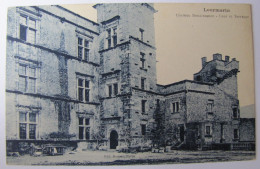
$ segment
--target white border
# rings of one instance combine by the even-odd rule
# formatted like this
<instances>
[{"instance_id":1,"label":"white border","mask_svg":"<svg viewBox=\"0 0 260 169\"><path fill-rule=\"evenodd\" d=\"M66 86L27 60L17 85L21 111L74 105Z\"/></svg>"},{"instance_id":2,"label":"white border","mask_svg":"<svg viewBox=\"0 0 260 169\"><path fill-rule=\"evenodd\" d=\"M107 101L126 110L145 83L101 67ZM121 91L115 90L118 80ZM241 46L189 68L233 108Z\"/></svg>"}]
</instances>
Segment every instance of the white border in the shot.
<instances>
[{"instance_id":1,"label":"white border","mask_svg":"<svg viewBox=\"0 0 260 169\"><path fill-rule=\"evenodd\" d=\"M43 5L66 4L95 3L97 3L97 0L32 0L2 0L0 3L0 69L0 133L0 169L16 169L20 168L24 169L31 168L62 168L66 166L6 166L5 147L5 68L6 36L7 10L8 7L15 6ZM260 68L256 66L260 63L260 56L259 58L260 50L259 46L260 44L260 1L258 0L170 0L147 0L144 2L168 2L191 3L245 3L252 4L253 23L254 45L255 67L256 105L256 115L257 119L256 128L258 144L259 145L259 129L258 131L259 121L259 116L257 115L260 109L259 103L260 91L257 87L259 86L260 82ZM189 164L185 164L157 165L149 165L123 166L98 166L94 168L98 168L130 168L147 168L151 169L155 168L164 169L172 168L191 169L199 169L204 168L217 169L221 168L226 169L226 168L245 169L249 168L252 169L256 169L260 167L260 160L257 155L257 159L253 161L233 162L194 164L196 163ZM68 166L65 168L89 168L94 166L78 166L72 167ZM124 0L120 2L139 2L141 1L135 0ZM118 2L114 0L109 0L105 1L103 0L99 2ZM257 145L257 153L259 152L259 147Z\"/></svg>"}]
</instances>

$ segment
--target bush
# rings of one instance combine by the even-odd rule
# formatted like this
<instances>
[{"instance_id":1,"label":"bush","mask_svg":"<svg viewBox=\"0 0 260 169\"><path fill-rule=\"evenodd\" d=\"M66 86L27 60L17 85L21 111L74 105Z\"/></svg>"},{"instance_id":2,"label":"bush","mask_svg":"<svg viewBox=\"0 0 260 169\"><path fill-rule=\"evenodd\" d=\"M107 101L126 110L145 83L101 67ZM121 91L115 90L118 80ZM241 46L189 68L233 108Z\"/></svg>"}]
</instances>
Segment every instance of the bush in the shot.
<instances>
[{"instance_id":1,"label":"bush","mask_svg":"<svg viewBox=\"0 0 260 169\"><path fill-rule=\"evenodd\" d=\"M18 150L20 155L29 154L30 150L30 148L31 148L29 143L27 142L19 142L18 145Z\"/></svg>"},{"instance_id":2,"label":"bush","mask_svg":"<svg viewBox=\"0 0 260 169\"><path fill-rule=\"evenodd\" d=\"M49 134L49 138L51 139L58 140L69 140L77 135L73 134L69 134L64 132L53 132Z\"/></svg>"}]
</instances>

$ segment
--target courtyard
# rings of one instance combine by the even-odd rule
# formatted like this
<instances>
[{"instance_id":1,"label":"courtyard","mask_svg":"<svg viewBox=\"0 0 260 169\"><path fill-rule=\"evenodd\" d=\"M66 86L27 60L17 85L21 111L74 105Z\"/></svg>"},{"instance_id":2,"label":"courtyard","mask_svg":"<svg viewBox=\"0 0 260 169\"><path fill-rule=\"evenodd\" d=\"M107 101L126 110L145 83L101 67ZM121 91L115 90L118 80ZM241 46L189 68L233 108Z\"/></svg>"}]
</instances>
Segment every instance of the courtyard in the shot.
<instances>
[{"instance_id":1,"label":"courtyard","mask_svg":"<svg viewBox=\"0 0 260 169\"><path fill-rule=\"evenodd\" d=\"M215 150L207 151L179 151L175 150L171 152L165 153L153 153L149 152L137 153L120 153L116 151L89 151L68 152L63 155L55 156L35 156L25 155L16 157L8 156L6 161L8 165L136 165L159 164L170 164L193 163L217 162L238 161L242 161L253 160L257 157L255 151L213 151Z\"/></svg>"}]
</instances>

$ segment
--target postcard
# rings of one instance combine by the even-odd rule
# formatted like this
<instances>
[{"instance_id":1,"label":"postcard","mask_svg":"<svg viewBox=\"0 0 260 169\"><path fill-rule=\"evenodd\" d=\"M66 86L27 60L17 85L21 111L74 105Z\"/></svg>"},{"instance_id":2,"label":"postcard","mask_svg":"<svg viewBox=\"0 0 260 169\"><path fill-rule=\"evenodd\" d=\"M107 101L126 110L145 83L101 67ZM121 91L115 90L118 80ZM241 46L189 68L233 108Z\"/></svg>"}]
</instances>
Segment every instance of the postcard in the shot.
<instances>
[{"instance_id":1,"label":"postcard","mask_svg":"<svg viewBox=\"0 0 260 169\"><path fill-rule=\"evenodd\" d=\"M7 165L63 165L76 166L111 165L176 164L218 162L252 160L256 159L254 66L251 5L245 4L143 3L98 3L93 4L34 6L18 6L8 8L7 19L6 52L6 161Z\"/></svg>"}]
</instances>

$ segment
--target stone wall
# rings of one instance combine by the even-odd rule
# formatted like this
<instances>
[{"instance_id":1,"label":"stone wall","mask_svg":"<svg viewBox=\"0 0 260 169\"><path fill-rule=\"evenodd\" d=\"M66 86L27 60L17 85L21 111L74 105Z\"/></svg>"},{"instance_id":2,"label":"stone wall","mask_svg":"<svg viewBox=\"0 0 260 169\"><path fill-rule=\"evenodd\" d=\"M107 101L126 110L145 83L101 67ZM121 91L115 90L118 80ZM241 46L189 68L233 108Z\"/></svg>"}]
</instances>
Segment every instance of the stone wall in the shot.
<instances>
[{"instance_id":1,"label":"stone wall","mask_svg":"<svg viewBox=\"0 0 260 169\"><path fill-rule=\"evenodd\" d=\"M155 91L156 87L157 78L156 75L156 60L155 49L152 48L148 46L142 44L142 43L135 40L131 40L131 46L130 50L131 52L129 60L130 65L131 79L131 86L134 87L141 88L141 78L145 78L145 84L144 89L147 90ZM144 67L142 67L141 58L141 54L139 53L143 53L144 55L145 60Z\"/></svg>"},{"instance_id":2,"label":"stone wall","mask_svg":"<svg viewBox=\"0 0 260 169\"><path fill-rule=\"evenodd\" d=\"M240 133L240 141L250 142L251 140L252 142L256 141L255 134L255 118L241 118L240 121L239 131Z\"/></svg>"},{"instance_id":3,"label":"stone wall","mask_svg":"<svg viewBox=\"0 0 260 169\"><path fill-rule=\"evenodd\" d=\"M46 138L51 132L63 132L76 135L73 139L78 139L78 118L80 113L91 118L91 126L98 125L99 119L98 87L99 71L97 62L93 64L95 51L90 50L90 59L88 62L77 59L78 37L83 35L93 40L98 34L98 24L82 18L58 6L43 6L41 7L32 7L10 8L8 15L9 16L8 25L11 29L8 29L7 44L7 75L7 100L11 100L7 102L7 121L11 121L6 125L12 131L7 136L8 139L19 139L19 111L30 112L34 111L37 112L37 139ZM30 43L26 41L20 40L19 32L20 26L19 22L20 15L29 16L36 19L36 35L35 43ZM25 91L20 91L19 86L19 65L26 65L27 76L29 71L27 68L31 67L35 68L36 76L35 74L36 84L34 92ZM77 79L79 76L90 81L90 99L89 103L78 102ZM89 47L92 48L91 42ZM11 119L8 117L16 117Z\"/></svg>"}]
</instances>

